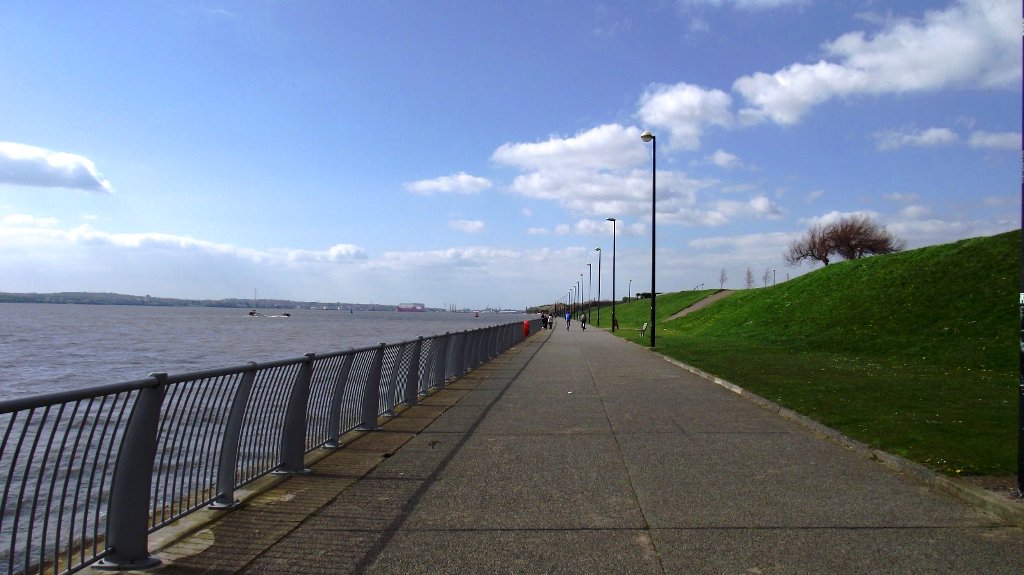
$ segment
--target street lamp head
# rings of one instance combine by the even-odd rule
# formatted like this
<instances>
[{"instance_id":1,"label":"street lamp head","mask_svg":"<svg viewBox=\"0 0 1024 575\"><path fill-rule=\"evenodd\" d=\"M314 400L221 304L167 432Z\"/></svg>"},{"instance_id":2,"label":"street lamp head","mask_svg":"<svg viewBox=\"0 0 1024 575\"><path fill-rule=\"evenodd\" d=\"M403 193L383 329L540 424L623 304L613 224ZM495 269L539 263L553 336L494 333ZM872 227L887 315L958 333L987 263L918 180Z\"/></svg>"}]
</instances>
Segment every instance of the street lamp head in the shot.
<instances>
[{"instance_id":1,"label":"street lamp head","mask_svg":"<svg viewBox=\"0 0 1024 575\"><path fill-rule=\"evenodd\" d=\"M606 220L607 221L615 222L616 220L616 218L610 218L612 217L606 218Z\"/></svg>"},{"instance_id":2,"label":"street lamp head","mask_svg":"<svg viewBox=\"0 0 1024 575\"><path fill-rule=\"evenodd\" d=\"M600 247L595 247L595 251L599 252L602 251Z\"/></svg>"},{"instance_id":3,"label":"street lamp head","mask_svg":"<svg viewBox=\"0 0 1024 575\"><path fill-rule=\"evenodd\" d=\"M645 142L649 142L656 138L655 137L648 129L641 134L641 139Z\"/></svg>"}]
</instances>

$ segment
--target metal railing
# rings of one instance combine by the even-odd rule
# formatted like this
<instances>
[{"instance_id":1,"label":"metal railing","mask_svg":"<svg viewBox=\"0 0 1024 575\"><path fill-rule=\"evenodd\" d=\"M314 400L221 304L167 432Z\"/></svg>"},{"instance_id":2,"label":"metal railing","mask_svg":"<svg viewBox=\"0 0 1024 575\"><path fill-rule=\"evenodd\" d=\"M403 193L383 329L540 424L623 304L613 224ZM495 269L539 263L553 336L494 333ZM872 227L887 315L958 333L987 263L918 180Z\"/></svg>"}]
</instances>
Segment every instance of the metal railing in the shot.
<instances>
[{"instance_id":1,"label":"metal railing","mask_svg":"<svg viewBox=\"0 0 1024 575\"><path fill-rule=\"evenodd\" d=\"M175 375L155 374L140 380L0 402L0 574L71 573L90 565L115 569L146 568L160 563L148 551L148 536L152 532L202 507L232 508L235 490L269 473L296 474L305 472L304 455L315 449L337 447L341 435L357 429L376 430L379 417L460 376L520 342L539 327L539 319L347 351Z\"/></svg>"}]
</instances>

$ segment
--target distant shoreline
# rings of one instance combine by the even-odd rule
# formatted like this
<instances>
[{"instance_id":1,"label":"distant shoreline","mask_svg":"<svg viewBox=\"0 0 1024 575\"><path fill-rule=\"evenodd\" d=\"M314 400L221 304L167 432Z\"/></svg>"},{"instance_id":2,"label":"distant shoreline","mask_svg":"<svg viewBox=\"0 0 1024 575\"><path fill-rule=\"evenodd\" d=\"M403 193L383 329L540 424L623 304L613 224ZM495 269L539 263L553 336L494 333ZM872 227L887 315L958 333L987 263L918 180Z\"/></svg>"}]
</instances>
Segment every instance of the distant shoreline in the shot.
<instances>
[{"instance_id":1,"label":"distant shoreline","mask_svg":"<svg viewBox=\"0 0 1024 575\"><path fill-rule=\"evenodd\" d=\"M98 292L14 293L0 292L0 303L86 304L95 305L125 305L179 307L203 307L265 309L318 309L348 311L395 311L396 305L300 301L272 299L185 299Z\"/></svg>"}]
</instances>

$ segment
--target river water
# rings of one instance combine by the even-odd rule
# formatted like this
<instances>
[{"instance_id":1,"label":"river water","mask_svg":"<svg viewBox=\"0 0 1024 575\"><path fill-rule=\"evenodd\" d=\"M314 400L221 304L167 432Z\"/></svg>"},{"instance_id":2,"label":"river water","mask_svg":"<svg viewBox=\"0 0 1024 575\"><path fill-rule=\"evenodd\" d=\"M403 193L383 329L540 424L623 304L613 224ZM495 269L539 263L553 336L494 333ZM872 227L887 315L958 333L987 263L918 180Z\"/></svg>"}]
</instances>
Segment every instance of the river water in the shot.
<instances>
[{"instance_id":1,"label":"river water","mask_svg":"<svg viewBox=\"0 0 1024 575\"><path fill-rule=\"evenodd\" d=\"M250 317L246 309L222 308L0 303L0 399L140 379L153 372L179 373L297 357L309 352L323 353L370 346L382 342L392 343L533 318L524 314L483 314L438 312L410 313L388 312L353 312L335 310L260 310L269 316ZM268 317L286 311L291 317Z\"/></svg>"}]
</instances>

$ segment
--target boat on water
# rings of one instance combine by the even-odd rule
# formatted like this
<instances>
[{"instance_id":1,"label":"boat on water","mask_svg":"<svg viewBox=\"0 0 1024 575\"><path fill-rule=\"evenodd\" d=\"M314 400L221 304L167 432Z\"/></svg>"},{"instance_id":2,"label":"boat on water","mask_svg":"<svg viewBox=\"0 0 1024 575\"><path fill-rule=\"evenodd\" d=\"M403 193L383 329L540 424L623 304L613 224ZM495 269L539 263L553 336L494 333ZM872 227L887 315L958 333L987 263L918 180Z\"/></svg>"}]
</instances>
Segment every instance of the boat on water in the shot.
<instances>
[{"instance_id":1,"label":"boat on water","mask_svg":"<svg viewBox=\"0 0 1024 575\"><path fill-rule=\"evenodd\" d=\"M287 318L291 317L291 314L287 312L284 312L278 315L270 315L264 314L253 309L248 312L248 317L266 317Z\"/></svg>"},{"instance_id":2,"label":"boat on water","mask_svg":"<svg viewBox=\"0 0 1024 575\"><path fill-rule=\"evenodd\" d=\"M426 311L425 305L421 303L401 303L396 307L396 311L401 312L422 312Z\"/></svg>"}]
</instances>

